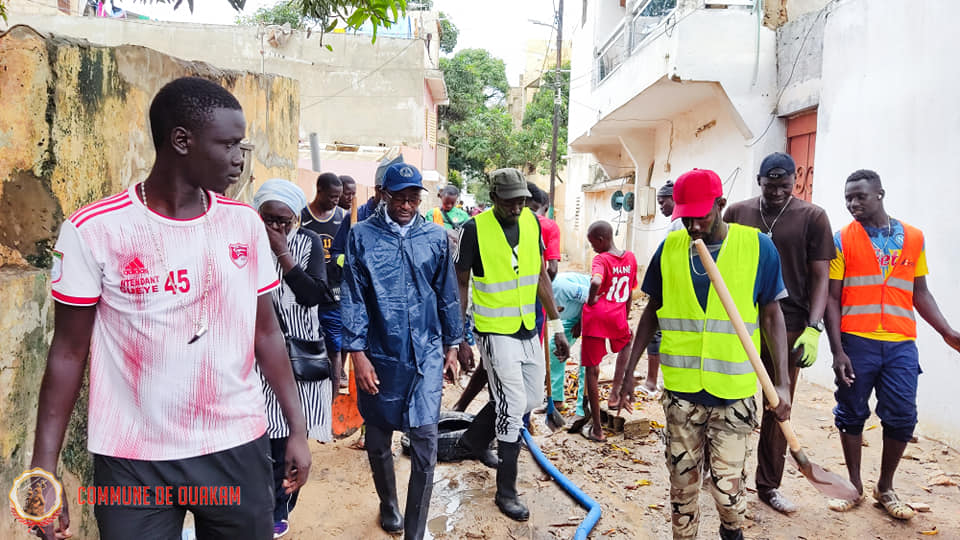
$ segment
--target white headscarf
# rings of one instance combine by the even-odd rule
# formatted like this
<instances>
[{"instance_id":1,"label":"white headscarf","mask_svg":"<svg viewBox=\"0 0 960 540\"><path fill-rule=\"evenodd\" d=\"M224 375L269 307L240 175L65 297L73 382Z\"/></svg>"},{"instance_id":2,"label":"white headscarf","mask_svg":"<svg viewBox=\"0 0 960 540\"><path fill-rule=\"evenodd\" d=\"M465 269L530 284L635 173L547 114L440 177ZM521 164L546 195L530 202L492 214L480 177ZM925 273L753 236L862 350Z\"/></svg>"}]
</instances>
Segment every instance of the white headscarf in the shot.
<instances>
[{"instance_id":1,"label":"white headscarf","mask_svg":"<svg viewBox=\"0 0 960 540\"><path fill-rule=\"evenodd\" d=\"M304 191L294 183L284 179L275 178L266 181L258 190L254 196L253 200L255 209L259 211L262 205L267 202L274 201L280 202L288 206L295 215L299 217L302 211L307 205L307 200Z\"/></svg>"}]
</instances>

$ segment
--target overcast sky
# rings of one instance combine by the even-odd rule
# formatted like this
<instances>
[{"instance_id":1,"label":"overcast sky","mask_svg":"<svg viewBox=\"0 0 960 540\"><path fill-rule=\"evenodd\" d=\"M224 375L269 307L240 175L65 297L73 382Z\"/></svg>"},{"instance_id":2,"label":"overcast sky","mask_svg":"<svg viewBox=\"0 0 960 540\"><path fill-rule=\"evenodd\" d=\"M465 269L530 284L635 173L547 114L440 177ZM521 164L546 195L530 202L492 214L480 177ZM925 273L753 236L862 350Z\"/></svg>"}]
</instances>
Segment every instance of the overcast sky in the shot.
<instances>
[{"instance_id":1,"label":"overcast sky","mask_svg":"<svg viewBox=\"0 0 960 540\"><path fill-rule=\"evenodd\" d=\"M531 19L553 24L554 0L434 0L434 9L446 13L459 30L458 49L469 48L484 48L506 62L509 84L518 84L520 75L525 67L526 44L529 39L550 40L551 28L530 23ZM233 24L237 14L226 0L194 0L194 13L190 13L185 0L179 9L174 11L171 3L137 2L133 0L115 0L116 5L159 20L184 21L213 24ZM247 0L244 13L253 13L260 7L274 4L277 0ZM567 0L566 4L571 4L573 0ZM566 9L569 17L571 8Z\"/></svg>"}]
</instances>

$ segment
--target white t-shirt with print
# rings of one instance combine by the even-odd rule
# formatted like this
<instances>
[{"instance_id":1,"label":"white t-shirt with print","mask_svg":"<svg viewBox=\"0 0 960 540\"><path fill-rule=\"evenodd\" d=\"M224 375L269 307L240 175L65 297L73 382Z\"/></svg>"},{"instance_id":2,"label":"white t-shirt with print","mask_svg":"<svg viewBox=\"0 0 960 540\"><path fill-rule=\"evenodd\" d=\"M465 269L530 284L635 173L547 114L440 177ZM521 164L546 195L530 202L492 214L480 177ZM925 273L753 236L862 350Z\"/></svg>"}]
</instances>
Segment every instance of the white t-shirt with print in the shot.
<instances>
[{"instance_id":1,"label":"white t-shirt with print","mask_svg":"<svg viewBox=\"0 0 960 540\"><path fill-rule=\"evenodd\" d=\"M54 253L52 296L60 303L97 308L91 344L88 438L89 452L115 457L144 460L172 460L204 455L245 444L263 435L266 427L264 402L254 364L254 338L258 297L279 285L264 226L257 213L248 205L214 194L206 215L186 221L167 218L145 208L134 187L76 211L62 226ZM208 330L197 342L188 345L205 310ZM209 287L205 302L201 302L203 289Z\"/></svg>"}]
</instances>

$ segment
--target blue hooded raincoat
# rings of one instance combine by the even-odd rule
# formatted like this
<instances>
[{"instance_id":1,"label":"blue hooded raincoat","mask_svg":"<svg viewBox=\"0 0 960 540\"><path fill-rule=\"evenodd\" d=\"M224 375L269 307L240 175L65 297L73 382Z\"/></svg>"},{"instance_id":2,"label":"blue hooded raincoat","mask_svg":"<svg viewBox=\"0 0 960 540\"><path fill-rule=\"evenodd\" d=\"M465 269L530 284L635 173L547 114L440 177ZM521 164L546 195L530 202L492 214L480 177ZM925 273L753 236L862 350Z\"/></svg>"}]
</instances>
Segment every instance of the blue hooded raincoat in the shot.
<instances>
[{"instance_id":1,"label":"blue hooded raincoat","mask_svg":"<svg viewBox=\"0 0 960 540\"><path fill-rule=\"evenodd\" d=\"M462 342L463 327L458 294L458 286L446 230L417 216L404 237L391 228L384 216L385 209L381 207L369 219L353 225L347 240L341 295L344 351L364 351L375 368L380 384L377 396L358 390L358 408L365 421L372 425L398 430L438 423L443 383L444 349Z\"/></svg>"}]
</instances>

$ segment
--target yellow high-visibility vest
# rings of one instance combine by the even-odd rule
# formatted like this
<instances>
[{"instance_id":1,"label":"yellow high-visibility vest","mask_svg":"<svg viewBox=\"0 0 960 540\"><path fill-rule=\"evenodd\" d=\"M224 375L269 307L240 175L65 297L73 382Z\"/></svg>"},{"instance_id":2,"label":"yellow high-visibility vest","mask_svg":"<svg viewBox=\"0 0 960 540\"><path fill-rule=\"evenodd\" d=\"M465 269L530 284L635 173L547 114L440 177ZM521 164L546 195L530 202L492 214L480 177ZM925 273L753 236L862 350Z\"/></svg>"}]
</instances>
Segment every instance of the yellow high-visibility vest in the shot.
<instances>
[{"instance_id":1,"label":"yellow high-visibility vest","mask_svg":"<svg viewBox=\"0 0 960 540\"><path fill-rule=\"evenodd\" d=\"M529 209L524 208L518 220L519 230L519 240L514 257L514 249L508 244L502 228L490 208L474 217L477 228L479 250L484 272L484 277L474 276L473 288L474 320L477 330L481 332L511 335L521 328L533 329L536 325L535 303L541 267L540 238L537 219Z\"/></svg>"},{"instance_id":2,"label":"yellow high-visibility vest","mask_svg":"<svg viewBox=\"0 0 960 540\"><path fill-rule=\"evenodd\" d=\"M686 229L670 233L665 241L661 256L663 306L657 311L662 338L660 359L665 389L677 392L694 393L704 390L717 397L727 399L741 399L755 395L757 376L713 286L709 290L706 311L701 307L695 292L691 275L691 241ZM754 346L760 351L759 311L754 299L755 280L759 263L759 241L757 229L730 223L727 236L720 250L717 265L751 336Z\"/></svg>"}]
</instances>

